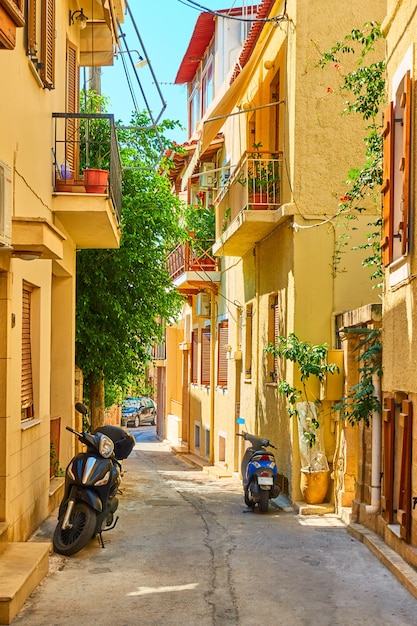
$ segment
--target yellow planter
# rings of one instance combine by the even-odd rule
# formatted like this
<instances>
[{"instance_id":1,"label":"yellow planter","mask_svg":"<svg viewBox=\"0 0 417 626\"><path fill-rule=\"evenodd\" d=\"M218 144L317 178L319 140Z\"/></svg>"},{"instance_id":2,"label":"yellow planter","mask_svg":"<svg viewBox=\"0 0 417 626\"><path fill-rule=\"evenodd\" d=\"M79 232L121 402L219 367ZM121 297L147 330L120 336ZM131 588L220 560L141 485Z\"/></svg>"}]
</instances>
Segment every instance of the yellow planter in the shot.
<instances>
[{"instance_id":1,"label":"yellow planter","mask_svg":"<svg viewBox=\"0 0 417 626\"><path fill-rule=\"evenodd\" d=\"M300 488L304 499L307 504L320 504L324 502L327 493L329 482L329 470L319 471L310 471L307 469L301 469Z\"/></svg>"}]
</instances>

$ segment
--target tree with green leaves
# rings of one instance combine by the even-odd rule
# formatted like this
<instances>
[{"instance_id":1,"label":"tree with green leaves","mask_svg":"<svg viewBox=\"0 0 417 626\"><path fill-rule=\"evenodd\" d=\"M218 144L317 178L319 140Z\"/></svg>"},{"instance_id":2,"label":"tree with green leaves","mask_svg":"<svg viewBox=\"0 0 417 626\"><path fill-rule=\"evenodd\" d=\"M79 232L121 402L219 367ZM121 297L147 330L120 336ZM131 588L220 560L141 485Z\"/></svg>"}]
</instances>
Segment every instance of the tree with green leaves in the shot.
<instances>
[{"instance_id":1,"label":"tree with green leaves","mask_svg":"<svg viewBox=\"0 0 417 626\"><path fill-rule=\"evenodd\" d=\"M179 312L182 299L172 284L166 265L167 252L184 237L179 225L182 208L180 201L171 191L169 180L165 174L171 163L161 155L161 143L165 151L172 145L163 135L164 130L174 127L175 123L164 121L154 129L145 113L134 113L128 128L119 128L118 134L123 171L122 235L120 249L84 250L77 252L76 345L76 363L83 372L89 400L93 429L100 424L104 415L103 396L105 386L106 392L123 391L144 372L152 357L154 343L162 339L161 320L173 319ZM109 395L106 404L110 404L114 398ZM103 99L99 104L103 113Z\"/></svg>"}]
</instances>

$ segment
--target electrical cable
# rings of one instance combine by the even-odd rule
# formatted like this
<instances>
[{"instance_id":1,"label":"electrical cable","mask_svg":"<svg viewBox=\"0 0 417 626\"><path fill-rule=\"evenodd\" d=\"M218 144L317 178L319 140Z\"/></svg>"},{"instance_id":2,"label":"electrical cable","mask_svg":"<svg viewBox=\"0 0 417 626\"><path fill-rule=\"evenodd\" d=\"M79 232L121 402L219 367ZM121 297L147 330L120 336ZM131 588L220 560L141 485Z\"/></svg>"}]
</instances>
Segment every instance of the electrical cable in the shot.
<instances>
[{"instance_id":1,"label":"electrical cable","mask_svg":"<svg viewBox=\"0 0 417 626\"><path fill-rule=\"evenodd\" d=\"M244 22L264 23L273 22L278 22L286 19L286 15L280 15L270 18L261 18L251 17L247 18L236 16L221 12L209 9L201 5L193 0L179 0L177 1L191 8L220 17L239 21Z\"/></svg>"}]
</instances>

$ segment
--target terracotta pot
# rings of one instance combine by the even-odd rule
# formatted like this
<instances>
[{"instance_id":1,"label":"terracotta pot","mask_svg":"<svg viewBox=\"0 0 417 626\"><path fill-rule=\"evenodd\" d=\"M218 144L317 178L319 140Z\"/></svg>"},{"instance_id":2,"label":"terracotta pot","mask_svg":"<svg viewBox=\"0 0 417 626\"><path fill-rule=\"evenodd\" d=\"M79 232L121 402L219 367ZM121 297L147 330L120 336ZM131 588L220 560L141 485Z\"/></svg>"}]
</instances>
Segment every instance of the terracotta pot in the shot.
<instances>
[{"instance_id":1,"label":"terracotta pot","mask_svg":"<svg viewBox=\"0 0 417 626\"><path fill-rule=\"evenodd\" d=\"M55 185L57 193L58 192L63 193L72 192L72 185L67 183L69 182L61 179L57 179Z\"/></svg>"},{"instance_id":2,"label":"terracotta pot","mask_svg":"<svg viewBox=\"0 0 417 626\"><path fill-rule=\"evenodd\" d=\"M250 195L249 201L251 206L253 210L268 210L268 198L266 192L257 192Z\"/></svg>"},{"instance_id":3,"label":"terracotta pot","mask_svg":"<svg viewBox=\"0 0 417 626\"><path fill-rule=\"evenodd\" d=\"M107 189L107 184L109 172L107 170L93 169L84 169L84 183L85 189L87 193L100 194L106 193Z\"/></svg>"},{"instance_id":4,"label":"terracotta pot","mask_svg":"<svg viewBox=\"0 0 417 626\"><path fill-rule=\"evenodd\" d=\"M310 471L307 469L301 469L300 488L304 499L307 504L320 504L324 502L327 493L329 482L329 470L317 471Z\"/></svg>"}]
</instances>

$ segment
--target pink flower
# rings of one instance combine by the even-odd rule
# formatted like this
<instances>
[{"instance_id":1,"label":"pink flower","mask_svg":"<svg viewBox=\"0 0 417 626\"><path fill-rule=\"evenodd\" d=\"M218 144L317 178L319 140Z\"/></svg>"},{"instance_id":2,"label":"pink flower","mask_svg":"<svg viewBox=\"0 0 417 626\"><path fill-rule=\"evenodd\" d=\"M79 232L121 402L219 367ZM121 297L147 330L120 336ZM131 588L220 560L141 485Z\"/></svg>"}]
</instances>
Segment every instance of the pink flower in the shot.
<instances>
[{"instance_id":1,"label":"pink flower","mask_svg":"<svg viewBox=\"0 0 417 626\"><path fill-rule=\"evenodd\" d=\"M335 63L333 67L335 68L333 69L339 70L341 66L340 65L339 63Z\"/></svg>"},{"instance_id":2,"label":"pink flower","mask_svg":"<svg viewBox=\"0 0 417 626\"><path fill-rule=\"evenodd\" d=\"M334 90L330 87L327 87L327 93L332 93L333 91Z\"/></svg>"}]
</instances>

